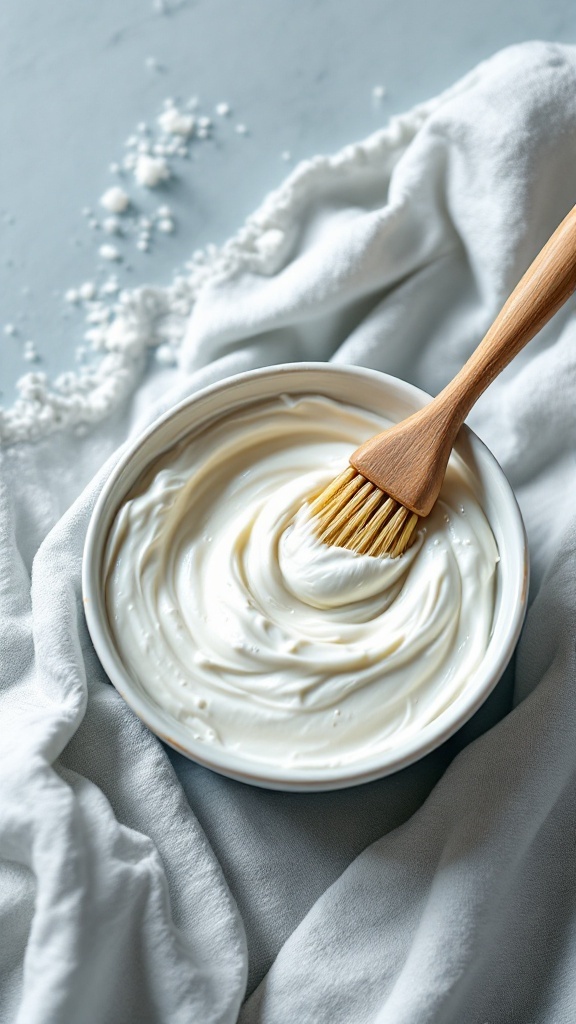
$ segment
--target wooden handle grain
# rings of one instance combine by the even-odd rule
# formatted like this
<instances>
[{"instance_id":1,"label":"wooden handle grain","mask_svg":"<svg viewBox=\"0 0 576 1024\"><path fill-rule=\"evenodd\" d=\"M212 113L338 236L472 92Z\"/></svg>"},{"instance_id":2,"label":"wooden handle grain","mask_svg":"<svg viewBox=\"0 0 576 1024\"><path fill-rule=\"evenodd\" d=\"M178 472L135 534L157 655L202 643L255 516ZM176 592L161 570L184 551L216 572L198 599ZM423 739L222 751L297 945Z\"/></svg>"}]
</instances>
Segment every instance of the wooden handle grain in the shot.
<instances>
[{"instance_id":1,"label":"wooden handle grain","mask_svg":"<svg viewBox=\"0 0 576 1024\"><path fill-rule=\"evenodd\" d=\"M536 257L512 293L482 341L463 367L436 400L439 405L448 405L452 408L460 426L479 397L489 385L517 354L541 329L576 289L576 205L568 214Z\"/></svg>"},{"instance_id":2,"label":"wooden handle grain","mask_svg":"<svg viewBox=\"0 0 576 1024\"><path fill-rule=\"evenodd\" d=\"M524 275L480 344L461 370L434 400L405 420L364 443L350 456L350 463L357 471L406 508L420 516L428 516L439 494L451 450L464 420L474 404L487 387L554 314L576 288L576 207L574 207L556 230Z\"/></svg>"}]
</instances>

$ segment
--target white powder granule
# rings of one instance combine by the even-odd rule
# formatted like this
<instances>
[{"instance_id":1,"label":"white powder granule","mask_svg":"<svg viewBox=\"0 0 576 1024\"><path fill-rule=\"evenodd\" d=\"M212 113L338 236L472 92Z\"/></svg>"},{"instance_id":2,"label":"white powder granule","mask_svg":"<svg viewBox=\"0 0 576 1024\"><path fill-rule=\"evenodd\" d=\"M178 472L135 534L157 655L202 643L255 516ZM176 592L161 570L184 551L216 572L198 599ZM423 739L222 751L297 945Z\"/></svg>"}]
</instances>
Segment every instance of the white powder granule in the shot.
<instances>
[{"instance_id":1,"label":"white powder granule","mask_svg":"<svg viewBox=\"0 0 576 1024\"><path fill-rule=\"evenodd\" d=\"M24 344L23 356L24 360L30 362L34 362L38 361L39 357L37 350L33 341L26 341Z\"/></svg>"},{"instance_id":2,"label":"white powder granule","mask_svg":"<svg viewBox=\"0 0 576 1024\"><path fill-rule=\"evenodd\" d=\"M281 159L286 162L290 161L292 157L291 152L288 150L284 150L281 155Z\"/></svg>"},{"instance_id":3,"label":"white powder granule","mask_svg":"<svg viewBox=\"0 0 576 1024\"><path fill-rule=\"evenodd\" d=\"M95 298L96 292L96 285L92 282L85 282L80 287L78 291L80 298L86 301L89 301Z\"/></svg>"},{"instance_id":4,"label":"white powder granule","mask_svg":"<svg viewBox=\"0 0 576 1024\"><path fill-rule=\"evenodd\" d=\"M168 368L178 362L179 352L195 302L207 283L243 273L271 275L281 266L294 223L304 205L328 177L347 177L354 166L378 165L383 152L412 128L412 119L398 117L365 143L348 147L331 157L319 157L300 163L279 189L269 195L235 235L219 249L214 245L193 251L191 258L167 287L146 286L121 290L117 277L109 277L98 289L90 280L76 289L86 312L85 343L76 348L77 369L51 382L44 374L26 374L16 383L18 397L10 408L0 409L0 440L5 443L42 439L55 430L69 429L81 434L129 400L146 370L149 350L155 350L157 363ZM138 239L146 240L157 227L158 220L173 218L160 207L156 215L126 217ZM32 342L23 349L30 359L39 358Z\"/></svg>"},{"instance_id":5,"label":"white powder granule","mask_svg":"<svg viewBox=\"0 0 576 1024\"><path fill-rule=\"evenodd\" d=\"M110 261L119 261L122 257L120 252L117 247L109 244L104 244L99 247L98 253L101 258Z\"/></svg>"},{"instance_id":6,"label":"white powder granule","mask_svg":"<svg viewBox=\"0 0 576 1024\"><path fill-rule=\"evenodd\" d=\"M120 220L117 216L110 216L106 217L102 223L102 227L104 231L108 234L121 234L122 226Z\"/></svg>"},{"instance_id":7,"label":"white powder granule","mask_svg":"<svg viewBox=\"0 0 576 1024\"><path fill-rule=\"evenodd\" d=\"M130 198L123 188L116 186L112 186L104 192L100 199L100 205L109 212L115 214L120 214L126 211L130 203Z\"/></svg>"},{"instance_id":8,"label":"white powder granule","mask_svg":"<svg viewBox=\"0 0 576 1024\"><path fill-rule=\"evenodd\" d=\"M245 135L248 133L248 129L246 125L242 123L238 123L235 127L235 130L237 134L241 135Z\"/></svg>"},{"instance_id":9,"label":"white powder granule","mask_svg":"<svg viewBox=\"0 0 576 1024\"><path fill-rule=\"evenodd\" d=\"M186 138L190 136L194 128L195 122L195 117L191 114L183 113L174 106L169 106L158 118L158 123L161 129L165 133L180 136Z\"/></svg>"},{"instance_id":10,"label":"white powder granule","mask_svg":"<svg viewBox=\"0 0 576 1024\"><path fill-rule=\"evenodd\" d=\"M34 373L30 372L23 376L19 383L19 387L20 393L32 398L39 398L45 390L48 382L47 375L43 372L38 371Z\"/></svg>"},{"instance_id":11,"label":"white powder granule","mask_svg":"<svg viewBox=\"0 0 576 1024\"><path fill-rule=\"evenodd\" d=\"M375 101L379 101L385 97L387 92L386 87L382 85L377 85L373 87L372 96Z\"/></svg>"},{"instance_id":12,"label":"white powder granule","mask_svg":"<svg viewBox=\"0 0 576 1024\"><path fill-rule=\"evenodd\" d=\"M75 304L79 302L80 298L80 294L77 289L71 288L66 291L64 295L65 301L70 304Z\"/></svg>"},{"instance_id":13,"label":"white powder granule","mask_svg":"<svg viewBox=\"0 0 576 1024\"><path fill-rule=\"evenodd\" d=\"M15 324L9 323L4 326L4 334L8 336L14 336L16 333L16 329Z\"/></svg>"},{"instance_id":14,"label":"white powder granule","mask_svg":"<svg viewBox=\"0 0 576 1024\"><path fill-rule=\"evenodd\" d=\"M212 119L208 115L197 116L190 111L197 110L199 103L197 97L193 97L183 105L169 96L163 103L163 109L156 119L156 123L149 126L144 120L138 123L135 131L128 136L124 144L126 152L121 162L113 166L119 174L132 173L137 184L152 189L169 180L172 175L171 159L175 157L184 158L189 157L191 144L209 138L214 127ZM126 212L127 206L122 211L116 208L116 199L121 193L130 204L129 195L120 186L114 186L102 196L101 203L107 203L110 213ZM224 108L229 113L229 104L219 104L217 109L224 115ZM112 232L112 222L104 222L104 231ZM240 125L240 133L247 130Z\"/></svg>"},{"instance_id":15,"label":"white powder granule","mask_svg":"<svg viewBox=\"0 0 576 1024\"><path fill-rule=\"evenodd\" d=\"M137 184L149 188L153 188L170 178L170 172L169 167L164 157L160 156L155 157L144 154L138 156L134 169L134 174Z\"/></svg>"},{"instance_id":16,"label":"white powder granule","mask_svg":"<svg viewBox=\"0 0 576 1024\"><path fill-rule=\"evenodd\" d=\"M166 234L172 233L175 227L174 222L171 218L161 218L157 224L158 230Z\"/></svg>"},{"instance_id":17,"label":"white powder granule","mask_svg":"<svg viewBox=\"0 0 576 1024\"><path fill-rule=\"evenodd\" d=\"M110 307L100 299L98 299L89 304L86 315L86 322L90 324L96 324L106 322L110 320L112 315L112 311Z\"/></svg>"},{"instance_id":18,"label":"white powder granule","mask_svg":"<svg viewBox=\"0 0 576 1024\"><path fill-rule=\"evenodd\" d=\"M216 105L215 110L216 114L221 117L228 117L231 113L231 109L230 105L226 102L221 102Z\"/></svg>"}]
</instances>

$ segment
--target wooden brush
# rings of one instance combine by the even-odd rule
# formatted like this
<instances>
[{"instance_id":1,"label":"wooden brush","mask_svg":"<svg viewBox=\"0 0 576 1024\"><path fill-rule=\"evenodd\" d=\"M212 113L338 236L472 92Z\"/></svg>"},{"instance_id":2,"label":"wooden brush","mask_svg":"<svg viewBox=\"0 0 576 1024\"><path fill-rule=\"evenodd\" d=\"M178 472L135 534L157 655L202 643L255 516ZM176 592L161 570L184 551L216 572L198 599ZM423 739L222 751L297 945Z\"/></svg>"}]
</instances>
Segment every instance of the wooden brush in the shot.
<instances>
[{"instance_id":1,"label":"wooden brush","mask_svg":"<svg viewBox=\"0 0 576 1024\"><path fill-rule=\"evenodd\" d=\"M480 344L460 371L438 396L418 412L362 444L350 457L350 466L324 489L309 505L315 531L321 540L329 545L345 547L362 554L398 556L409 546L420 519L430 513L440 492L450 454L458 433L469 411L486 388L566 301L576 288L576 205L552 235L519 282Z\"/></svg>"}]
</instances>

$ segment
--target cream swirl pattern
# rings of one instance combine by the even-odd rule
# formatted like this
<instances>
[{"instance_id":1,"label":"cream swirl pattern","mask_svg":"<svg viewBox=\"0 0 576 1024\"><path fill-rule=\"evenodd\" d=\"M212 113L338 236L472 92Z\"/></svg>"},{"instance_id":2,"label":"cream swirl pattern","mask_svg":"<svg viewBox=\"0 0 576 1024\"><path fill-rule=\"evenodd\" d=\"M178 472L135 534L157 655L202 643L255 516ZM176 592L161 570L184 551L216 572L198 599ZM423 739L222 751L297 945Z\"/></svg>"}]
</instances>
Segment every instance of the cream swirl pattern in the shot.
<instances>
[{"instance_id":1,"label":"cream swirl pattern","mask_svg":"<svg viewBox=\"0 0 576 1024\"><path fill-rule=\"evenodd\" d=\"M355 763L397 744L429 724L466 688L486 652L494 610L494 582L498 553L490 527L473 493L469 469L453 454L439 502L409 551L397 559L378 559L319 544L301 505L342 469L351 450L387 423L358 408L315 396L280 398L239 408L168 451L149 470L117 514L108 539L105 570L108 615L118 650L126 668L155 701L186 725L194 739L220 745L250 762L315 769Z\"/></svg>"}]
</instances>

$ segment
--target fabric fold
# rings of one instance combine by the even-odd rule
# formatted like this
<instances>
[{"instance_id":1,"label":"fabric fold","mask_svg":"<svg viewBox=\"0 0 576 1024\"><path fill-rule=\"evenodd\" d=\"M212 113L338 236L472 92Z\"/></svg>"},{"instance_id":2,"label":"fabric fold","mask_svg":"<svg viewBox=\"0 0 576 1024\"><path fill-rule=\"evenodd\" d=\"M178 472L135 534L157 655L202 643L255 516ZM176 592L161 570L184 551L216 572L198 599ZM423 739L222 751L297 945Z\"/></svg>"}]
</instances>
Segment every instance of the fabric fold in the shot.
<instances>
[{"instance_id":1,"label":"fabric fold","mask_svg":"<svg viewBox=\"0 0 576 1024\"><path fill-rule=\"evenodd\" d=\"M213 775L165 751L110 686L90 644L82 609L80 574L84 536L96 496L126 441L174 402L234 372L303 359L358 363L399 375L435 394L461 366L544 241L576 200L576 49L542 42L509 48L485 62L441 96L402 116L368 140L300 165L228 245L234 266L205 283L188 325L179 369L149 376L128 407L83 438L66 434L5 450L0 461L0 934L0 1019L21 1024L232 1023L239 1014L250 966L250 996L239 1016L244 1024L483 1024L487 1021L544 1024L574 1019L576 988L570 966L576 954L574 828L576 800L574 615L576 610L576 307L573 299L481 399L469 421L500 460L518 495L527 526L532 560L531 606L514 667L514 709L495 725L510 704L503 688L454 742L399 775L349 793L308 796L263 793Z\"/></svg>"}]
</instances>

